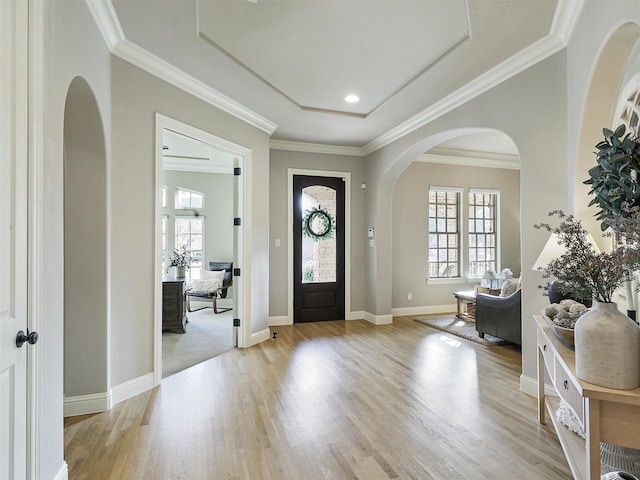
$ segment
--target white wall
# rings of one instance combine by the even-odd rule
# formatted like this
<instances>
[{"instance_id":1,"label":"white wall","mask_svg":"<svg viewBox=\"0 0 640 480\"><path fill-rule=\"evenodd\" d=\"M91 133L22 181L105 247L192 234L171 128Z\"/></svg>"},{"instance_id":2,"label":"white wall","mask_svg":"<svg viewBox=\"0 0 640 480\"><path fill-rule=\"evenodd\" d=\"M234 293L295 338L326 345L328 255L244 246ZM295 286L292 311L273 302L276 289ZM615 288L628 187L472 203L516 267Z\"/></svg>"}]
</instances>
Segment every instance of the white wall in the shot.
<instances>
[{"instance_id":1,"label":"white wall","mask_svg":"<svg viewBox=\"0 0 640 480\"><path fill-rule=\"evenodd\" d=\"M203 216L205 220L204 243L204 257L202 261L206 270L210 261L233 261L233 176L229 174L190 172L163 170L163 184L167 186L167 208L162 209L162 213L169 215L169 221L167 235L167 246L169 254L176 248L175 241L175 217L185 213L174 208L174 192L176 187L185 188L203 193L205 197L204 208L198 210L199 215ZM193 211L187 211L186 215L191 215Z\"/></svg>"}]
</instances>

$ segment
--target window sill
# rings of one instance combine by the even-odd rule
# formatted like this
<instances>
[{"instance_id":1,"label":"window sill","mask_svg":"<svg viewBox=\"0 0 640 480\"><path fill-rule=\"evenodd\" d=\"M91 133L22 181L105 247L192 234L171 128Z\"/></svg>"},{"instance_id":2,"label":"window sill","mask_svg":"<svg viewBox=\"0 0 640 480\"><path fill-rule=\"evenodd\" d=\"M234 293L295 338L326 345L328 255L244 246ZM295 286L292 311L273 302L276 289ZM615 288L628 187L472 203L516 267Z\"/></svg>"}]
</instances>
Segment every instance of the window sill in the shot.
<instances>
[{"instance_id":1,"label":"window sill","mask_svg":"<svg viewBox=\"0 0 640 480\"><path fill-rule=\"evenodd\" d=\"M454 284L461 284L468 283L466 279L461 277L451 277L447 278L427 278L426 280L428 285L433 285Z\"/></svg>"}]
</instances>

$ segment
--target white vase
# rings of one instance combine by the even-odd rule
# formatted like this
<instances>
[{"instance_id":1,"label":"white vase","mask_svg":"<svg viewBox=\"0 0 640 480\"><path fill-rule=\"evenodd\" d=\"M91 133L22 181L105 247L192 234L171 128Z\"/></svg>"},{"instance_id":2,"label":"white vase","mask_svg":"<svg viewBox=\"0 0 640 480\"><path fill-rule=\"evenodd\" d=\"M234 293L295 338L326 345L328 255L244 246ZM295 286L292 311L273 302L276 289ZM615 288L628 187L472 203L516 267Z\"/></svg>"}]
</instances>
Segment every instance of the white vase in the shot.
<instances>
[{"instance_id":1,"label":"white vase","mask_svg":"<svg viewBox=\"0 0 640 480\"><path fill-rule=\"evenodd\" d=\"M628 317L618 310L616 303L607 303L595 302L594 308L579 318L576 323L574 332L575 342L576 372L578 378L595 385L617 389L633 389L640 386L640 327Z\"/></svg>"},{"instance_id":2,"label":"white vase","mask_svg":"<svg viewBox=\"0 0 640 480\"><path fill-rule=\"evenodd\" d=\"M178 278L185 278L186 274L186 267L182 266L176 266L175 269L175 277Z\"/></svg>"}]
</instances>

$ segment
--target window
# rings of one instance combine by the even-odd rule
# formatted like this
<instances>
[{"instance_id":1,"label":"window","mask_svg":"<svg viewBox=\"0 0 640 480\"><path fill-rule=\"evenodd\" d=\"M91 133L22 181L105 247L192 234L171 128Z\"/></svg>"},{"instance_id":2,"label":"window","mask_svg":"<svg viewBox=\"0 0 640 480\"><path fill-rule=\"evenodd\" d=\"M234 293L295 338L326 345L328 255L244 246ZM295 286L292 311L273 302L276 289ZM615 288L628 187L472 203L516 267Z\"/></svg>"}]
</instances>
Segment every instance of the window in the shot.
<instances>
[{"instance_id":1,"label":"window","mask_svg":"<svg viewBox=\"0 0 640 480\"><path fill-rule=\"evenodd\" d=\"M497 241L498 207L499 193L495 191L487 191L470 189L469 193L468 244L468 269L467 276L472 277L480 277L488 270L497 271Z\"/></svg>"},{"instance_id":2,"label":"window","mask_svg":"<svg viewBox=\"0 0 640 480\"><path fill-rule=\"evenodd\" d=\"M167 185L163 185L162 187L161 194L161 207L163 208L167 208Z\"/></svg>"},{"instance_id":3,"label":"window","mask_svg":"<svg viewBox=\"0 0 640 480\"><path fill-rule=\"evenodd\" d=\"M199 209L203 208L204 204L204 193L199 192L177 187L175 193L175 209Z\"/></svg>"},{"instance_id":4,"label":"window","mask_svg":"<svg viewBox=\"0 0 640 480\"><path fill-rule=\"evenodd\" d=\"M429 278L461 277L460 260L461 247L460 242L460 205L461 189L441 187L430 187L428 208L429 214L428 220L429 226L429 258L428 268Z\"/></svg>"},{"instance_id":5,"label":"window","mask_svg":"<svg viewBox=\"0 0 640 480\"><path fill-rule=\"evenodd\" d=\"M201 215L197 217L176 217L175 223L176 231L176 248L180 248L184 245L192 258L190 265L190 269L188 269L186 275L187 281L198 278L203 265L203 245L204 219Z\"/></svg>"}]
</instances>

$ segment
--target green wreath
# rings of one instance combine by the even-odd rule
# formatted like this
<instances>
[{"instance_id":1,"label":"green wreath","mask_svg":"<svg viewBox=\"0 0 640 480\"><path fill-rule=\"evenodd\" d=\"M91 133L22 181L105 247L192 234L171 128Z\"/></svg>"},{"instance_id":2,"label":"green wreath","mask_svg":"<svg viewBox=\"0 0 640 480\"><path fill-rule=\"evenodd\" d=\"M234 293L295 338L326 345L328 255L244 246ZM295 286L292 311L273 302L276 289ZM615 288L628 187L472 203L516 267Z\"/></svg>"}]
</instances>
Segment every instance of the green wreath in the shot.
<instances>
[{"instance_id":1,"label":"green wreath","mask_svg":"<svg viewBox=\"0 0 640 480\"><path fill-rule=\"evenodd\" d=\"M302 225L303 235L316 241L325 240L332 238L335 230L335 220L330 213L317 207L312 207L314 208L306 210L302 220ZM319 219L319 225L314 225L315 221Z\"/></svg>"}]
</instances>

